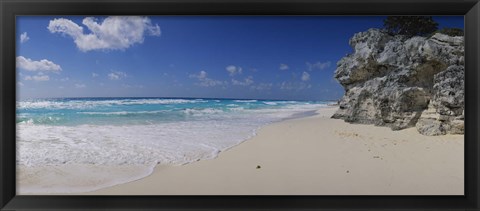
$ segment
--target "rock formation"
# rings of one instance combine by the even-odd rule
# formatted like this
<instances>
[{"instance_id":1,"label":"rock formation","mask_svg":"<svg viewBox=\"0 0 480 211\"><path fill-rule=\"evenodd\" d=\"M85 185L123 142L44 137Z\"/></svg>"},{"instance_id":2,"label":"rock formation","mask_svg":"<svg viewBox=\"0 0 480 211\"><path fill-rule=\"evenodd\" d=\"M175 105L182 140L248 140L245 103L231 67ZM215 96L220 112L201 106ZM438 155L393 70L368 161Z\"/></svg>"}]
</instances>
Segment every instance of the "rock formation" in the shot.
<instances>
[{"instance_id":1,"label":"rock formation","mask_svg":"<svg viewBox=\"0 0 480 211\"><path fill-rule=\"evenodd\" d=\"M464 40L463 36L453 37L438 33L430 37L414 37L408 39L400 35L392 36L378 29L369 29L368 31L355 34L350 40L349 44L354 49L353 53L343 58L338 62L335 77L346 91L339 103L339 109L332 117L355 123L375 124L381 126L387 126L395 130L414 127L423 135L464 134Z\"/></svg>"}]
</instances>

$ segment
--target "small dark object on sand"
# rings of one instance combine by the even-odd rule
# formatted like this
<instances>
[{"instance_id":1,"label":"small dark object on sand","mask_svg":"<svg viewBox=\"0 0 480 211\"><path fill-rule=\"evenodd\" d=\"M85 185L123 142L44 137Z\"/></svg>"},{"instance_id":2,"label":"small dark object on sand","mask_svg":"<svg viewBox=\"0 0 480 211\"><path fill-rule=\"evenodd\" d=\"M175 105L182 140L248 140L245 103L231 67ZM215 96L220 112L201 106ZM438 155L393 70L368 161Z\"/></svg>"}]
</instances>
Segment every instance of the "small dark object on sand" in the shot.
<instances>
[{"instance_id":1,"label":"small dark object on sand","mask_svg":"<svg viewBox=\"0 0 480 211\"><path fill-rule=\"evenodd\" d=\"M346 172L347 173L349 173L348 169Z\"/></svg>"},{"instance_id":2,"label":"small dark object on sand","mask_svg":"<svg viewBox=\"0 0 480 211\"><path fill-rule=\"evenodd\" d=\"M259 165L257 165L256 169L260 169L262 167Z\"/></svg>"}]
</instances>

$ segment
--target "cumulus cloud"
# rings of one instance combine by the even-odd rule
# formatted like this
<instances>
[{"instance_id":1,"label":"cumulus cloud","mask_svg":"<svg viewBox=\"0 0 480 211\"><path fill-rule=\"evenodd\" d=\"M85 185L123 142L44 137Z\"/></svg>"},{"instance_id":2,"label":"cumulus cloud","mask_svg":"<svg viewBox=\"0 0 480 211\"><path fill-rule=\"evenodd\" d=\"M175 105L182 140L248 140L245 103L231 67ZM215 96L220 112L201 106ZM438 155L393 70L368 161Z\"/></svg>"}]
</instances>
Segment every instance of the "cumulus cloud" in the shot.
<instances>
[{"instance_id":1,"label":"cumulus cloud","mask_svg":"<svg viewBox=\"0 0 480 211\"><path fill-rule=\"evenodd\" d=\"M316 70L314 69L322 70L329 67L331 65L331 61L323 62L317 61L319 62L311 63L307 62L306 64L307 66L307 70L309 71Z\"/></svg>"},{"instance_id":2,"label":"cumulus cloud","mask_svg":"<svg viewBox=\"0 0 480 211\"><path fill-rule=\"evenodd\" d=\"M230 76L234 76L240 74L242 74L242 69L243 68L232 65L230 65L226 67L227 73L228 71Z\"/></svg>"},{"instance_id":3,"label":"cumulus cloud","mask_svg":"<svg viewBox=\"0 0 480 211\"><path fill-rule=\"evenodd\" d=\"M111 80L119 80L128 76L127 75L125 72L113 71L115 72L112 72L108 74L108 78Z\"/></svg>"},{"instance_id":4,"label":"cumulus cloud","mask_svg":"<svg viewBox=\"0 0 480 211\"><path fill-rule=\"evenodd\" d=\"M21 34L20 37L20 43L24 43L28 41L30 38L29 36L28 38L27 32L25 32Z\"/></svg>"},{"instance_id":5,"label":"cumulus cloud","mask_svg":"<svg viewBox=\"0 0 480 211\"><path fill-rule=\"evenodd\" d=\"M280 64L280 65L279 69L282 70L288 70L289 68L290 67L286 64Z\"/></svg>"},{"instance_id":6,"label":"cumulus cloud","mask_svg":"<svg viewBox=\"0 0 480 211\"><path fill-rule=\"evenodd\" d=\"M16 56L16 67L20 69L23 69L29 71L45 71L58 72L62 70L61 66L51 61L44 59L43 59L39 61L35 61L28 58L26 58L22 56L18 56L17 58Z\"/></svg>"},{"instance_id":7,"label":"cumulus cloud","mask_svg":"<svg viewBox=\"0 0 480 211\"><path fill-rule=\"evenodd\" d=\"M298 91L311 88L312 87L311 84L308 84L304 82L285 82L285 81L280 84L280 89L285 90L294 90Z\"/></svg>"},{"instance_id":8,"label":"cumulus cloud","mask_svg":"<svg viewBox=\"0 0 480 211\"><path fill-rule=\"evenodd\" d=\"M29 80L36 81L49 81L49 79L50 79L48 75L36 75L34 76L26 76L25 75L24 80L31 81Z\"/></svg>"},{"instance_id":9,"label":"cumulus cloud","mask_svg":"<svg viewBox=\"0 0 480 211\"><path fill-rule=\"evenodd\" d=\"M237 80L233 79L231 80L233 85L246 86L248 86L254 83L253 78L254 77L250 76L246 78L242 81Z\"/></svg>"},{"instance_id":10,"label":"cumulus cloud","mask_svg":"<svg viewBox=\"0 0 480 211\"><path fill-rule=\"evenodd\" d=\"M194 78L198 80L198 83L195 83L195 85L206 87L210 87L222 85L227 85L227 82L225 81L215 80L207 77L207 72L205 71L200 71L199 74L190 74L189 76L190 78Z\"/></svg>"},{"instance_id":11,"label":"cumulus cloud","mask_svg":"<svg viewBox=\"0 0 480 211\"><path fill-rule=\"evenodd\" d=\"M75 84L75 87L78 88L84 88L87 86L84 84Z\"/></svg>"},{"instance_id":12,"label":"cumulus cloud","mask_svg":"<svg viewBox=\"0 0 480 211\"><path fill-rule=\"evenodd\" d=\"M88 17L83 19L82 23L91 33L85 32L83 27L68 19L62 18L51 20L47 28L52 33L58 33L70 36L74 41L79 50L85 52L93 50L123 50L128 48L137 43L143 43L145 35L160 36L160 28L157 24L153 25L148 17L130 16L112 16L106 18L102 21L92 17Z\"/></svg>"},{"instance_id":13,"label":"cumulus cloud","mask_svg":"<svg viewBox=\"0 0 480 211\"><path fill-rule=\"evenodd\" d=\"M25 85L21 82L16 83L19 85L17 86L23 86Z\"/></svg>"},{"instance_id":14,"label":"cumulus cloud","mask_svg":"<svg viewBox=\"0 0 480 211\"><path fill-rule=\"evenodd\" d=\"M189 77L191 78L195 78L200 79L198 80L205 79L207 76L207 72L205 71L200 71L199 74L190 74Z\"/></svg>"},{"instance_id":15,"label":"cumulus cloud","mask_svg":"<svg viewBox=\"0 0 480 211\"><path fill-rule=\"evenodd\" d=\"M301 79L302 81L306 81L310 80L310 74L304 71L302 74Z\"/></svg>"},{"instance_id":16,"label":"cumulus cloud","mask_svg":"<svg viewBox=\"0 0 480 211\"><path fill-rule=\"evenodd\" d=\"M95 78L99 76L100 75L96 73L92 73L92 77Z\"/></svg>"}]
</instances>

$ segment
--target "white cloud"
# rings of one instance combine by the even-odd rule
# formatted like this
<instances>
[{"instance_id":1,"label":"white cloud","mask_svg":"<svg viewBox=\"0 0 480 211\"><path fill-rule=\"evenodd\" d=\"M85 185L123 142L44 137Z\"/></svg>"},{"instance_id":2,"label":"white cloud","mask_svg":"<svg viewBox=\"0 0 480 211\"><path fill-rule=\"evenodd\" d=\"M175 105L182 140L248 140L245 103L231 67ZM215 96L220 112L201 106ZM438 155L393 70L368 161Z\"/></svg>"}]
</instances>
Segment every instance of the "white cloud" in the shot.
<instances>
[{"instance_id":1,"label":"white cloud","mask_svg":"<svg viewBox=\"0 0 480 211\"><path fill-rule=\"evenodd\" d=\"M69 80L69 77L67 77L59 79L60 81L64 82Z\"/></svg>"},{"instance_id":2,"label":"white cloud","mask_svg":"<svg viewBox=\"0 0 480 211\"><path fill-rule=\"evenodd\" d=\"M304 71L302 74L301 79L302 81L306 81L310 80L310 74Z\"/></svg>"},{"instance_id":3,"label":"white cloud","mask_svg":"<svg viewBox=\"0 0 480 211\"><path fill-rule=\"evenodd\" d=\"M126 77L128 75L124 72L115 71L113 72L112 72L108 74L108 78L111 80L119 80Z\"/></svg>"},{"instance_id":4,"label":"white cloud","mask_svg":"<svg viewBox=\"0 0 480 211\"><path fill-rule=\"evenodd\" d=\"M25 32L21 34L20 37L20 43L24 43L28 41L30 38L29 36L28 38L27 32Z\"/></svg>"},{"instance_id":5,"label":"white cloud","mask_svg":"<svg viewBox=\"0 0 480 211\"><path fill-rule=\"evenodd\" d=\"M302 82L285 82L285 81L280 84L280 89L285 90L294 90L298 91L311 88L312 87L311 84L309 84Z\"/></svg>"},{"instance_id":6,"label":"white cloud","mask_svg":"<svg viewBox=\"0 0 480 211\"><path fill-rule=\"evenodd\" d=\"M221 81L208 78L207 78L203 80L198 85L206 87L211 87L221 85L226 85L226 82Z\"/></svg>"},{"instance_id":7,"label":"white cloud","mask_svg":"<svg viewBox=\"0 0 480 211\"><path fill-rule=\"evenodd\" d=\"M84 88L87 86L84 84L75 84L75 87L78 88Z\"/></svg>"},{"instance_id":8,"label":"white cloud","mask_svg":"<svg viewBox=\"0 0 480 211\"><path fill-rule=\"evenodd\" d=\"M126 84L122 84L122 87L127 88L135 88L142 89L146 87L142 85L134 85Z\"/></svg>"},{"instance_id":9,"label":"white cloud","mask_svg":"<svg viewBox=\"0 0 480 211\"><path fill-rule=\"evenodd\" d=\"M110 16L99 22L96 18L88 17L83 19L82 23L91 33L85 33L83 27L68 19L62 18L51 20L47 28L52 33L60 33L72 37L76 45L81 51L85 52L93 50L123 50L128 48L137 43L143 43L145 36L145 34L153 36L160 36L160 28L157 24L153 25L148 17L130 16Z\"/></svg>"},{"instance_id":10,"label":"white cloud","mask_svg":"<svg viewBox=\"0 0 480 211\"><path fill-rule=\"evenodd\" d=\"M42 81L49 81L49 79L50 79L48 75L36 75L34 76L25 76L24 79L25 80Z\"/></svg>"},{"instance_id":11,"label":"white cloud","mask_svg":"<svg viewBox=\"0 0 480 211\"><path fill-rule=\"evenodd\" d=\"M280 65L279 69L282 70L288 70L289 68L290 67L286 64L280 64Z\"/></svg>"},{"instance_id":12,"label":"white cloud","mask_svg":"<svg viewBox=\"0 0 480 211\"><path fill-rule=\"evenodd\" d=\"M242 74L242 69L243 68L232 65L230 65L226 67L227 72L229 72L230 76L233 76L238 74Z\"/></svg>"},{"instance_id":13,"label":"white cloud","mask_svg":"<svg viewBox=\"0 0 480 211\"><path fill-rule=\"evenodd\" d=\"M256 90L268 90L272 89L273 85L273 83L261 83L257 85L253 85L249 88Z\"/></svg>"},{"instance_id":14,"label":"white cloud","mask_svg":"<svg viewBox=\"0 0 480 211\"><path fill-rule=\"evenodd\" d=\"M19 85L17 86L23 86L25 85L21 82L16 83Z\"/></svg>"},{"instance_id":15,"label":"white cloud","mask_svg":"<svg viewBox=\"0 0 480 211\"><path fill-rule=\"evenodd\" d=\"M207 72L205 71L200 71L198 75L194 74L190 74L189 77L191 78L195 78L200 79L198 80L205 79L207 76Z\"/></svg>"},{"instance_id":16,"label":"white cloud","mask_svg":"<svg viewBox=\"0 0 480 211\"><path fill-rule=\"evenodd\" d=\"M22 56L18 56L17 58L16 56L16 67L20 69L23 69L29 71L47 71L58 72L62 70L62 69L59 65L54 63L54 62L44 59L43 59L39 61L35 61L28 58L26 58Z\"/></svg>"},{"instance_id":17,"label":"white cloud","mask_svg":"<svg viewBox=\"0 0 480 211\"><path fill-rule=\"evenodd\" d=\"M207 77L207 72L205 71L200 71L199 74L190 74L189 77L191 78L195 78L200 82L195 85L207 87L211 87L221 85L225 85L229 84L225 81L221 81L212 79Z\"/></svg>"},{"instance_id":18,"label":"white cloud","mask_svg":"<svg viewBox=\"0 0 480 211\"><path fill-rule=\"evenodd\" d=\"M248 86L254 83L253 78L254 77L250 76L246 78L242 81L240 81L233 79L231 80L233 85Z\"/></svg>"},{"instance_id":19,"label":"white cloud","mask_svg":"<svg viewBox=\"0 0 480 211\"><path fill-rule=\"evenodd\" d=\"M314 69L322 70L329 67L331 64L331 62L330 61L324 62L323 63L319 61L318 62L312 63L307 62L306 64L307 66L307 70L309 71L316 70Z\"/></svg>"},{"instance_id":20,"label":"white cloud","mask_svg":"<svg viewBox=\"0 0 480 211\"><path fill-rule=\"evenodd\" d=\"M95 78L99 76L100 75L96 73L92 73L92 77Z\"/></svg>"}]
</instances>

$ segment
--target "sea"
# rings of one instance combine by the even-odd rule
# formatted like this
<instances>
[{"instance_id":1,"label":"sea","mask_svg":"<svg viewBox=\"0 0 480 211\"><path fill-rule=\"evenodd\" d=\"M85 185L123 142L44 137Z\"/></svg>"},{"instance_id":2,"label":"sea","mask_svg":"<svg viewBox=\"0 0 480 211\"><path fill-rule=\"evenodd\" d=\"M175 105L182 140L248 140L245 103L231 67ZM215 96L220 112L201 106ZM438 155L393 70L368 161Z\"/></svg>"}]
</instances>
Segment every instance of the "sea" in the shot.
<instances>
[{"instance_id":1,"label":"sea","mask_svg":"<svg viewBox=\"0 0 480 211\"><path fill-rule=\"evenodd\" d=\"M135 165L154 166L158 164L181 165L201 160L215 158L218 154L247 140L255 135L257 130L265 125L288 119L314 115L315 111L333 102L327 101L301 101L267 100L180 98L179 98L59 98L55 99L18 100L16 108L17 146L17 165L29 167L53 166L76 164L107 165Z\"/></svg>"}]
</instances>

